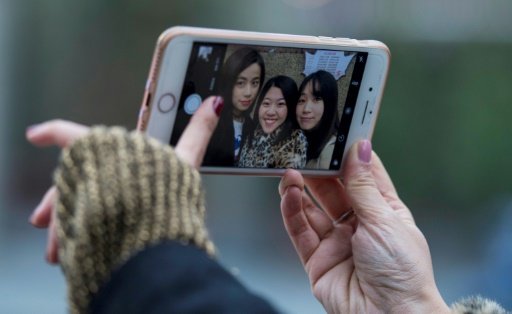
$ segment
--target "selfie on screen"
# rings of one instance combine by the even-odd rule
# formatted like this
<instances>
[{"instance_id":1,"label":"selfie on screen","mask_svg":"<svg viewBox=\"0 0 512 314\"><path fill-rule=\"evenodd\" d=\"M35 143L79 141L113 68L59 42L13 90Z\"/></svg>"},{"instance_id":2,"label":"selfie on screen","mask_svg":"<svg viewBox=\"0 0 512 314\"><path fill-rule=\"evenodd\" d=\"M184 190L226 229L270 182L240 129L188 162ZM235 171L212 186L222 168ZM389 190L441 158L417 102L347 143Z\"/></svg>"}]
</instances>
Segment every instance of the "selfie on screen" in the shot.
<instances>
[{"instance_id":1,"label":"selfie on screen","mask_svg":"<svg viewBox=\"0 0 512 314\"><path fill-rule=\"evenodd\" d=\"M322 170L339 169L340 165L339 155L344 149L356 101L359 85L366 61L366 53L343 51L205 43L194 43L186 74L170 145L175 145L186 124L202 99L213 93L219 94L224 98L225 106L206 153L203 166L210 167L266 168L286 168Z\"/></svg>"}]
</instances>

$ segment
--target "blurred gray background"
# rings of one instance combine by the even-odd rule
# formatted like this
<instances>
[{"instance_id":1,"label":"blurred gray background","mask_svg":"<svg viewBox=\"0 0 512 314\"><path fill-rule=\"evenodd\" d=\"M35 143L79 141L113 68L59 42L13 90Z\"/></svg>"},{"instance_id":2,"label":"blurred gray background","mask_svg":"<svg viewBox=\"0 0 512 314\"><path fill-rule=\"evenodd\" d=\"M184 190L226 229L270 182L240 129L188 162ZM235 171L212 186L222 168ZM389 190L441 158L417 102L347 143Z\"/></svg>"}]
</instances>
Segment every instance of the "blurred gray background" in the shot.
<instances>
[{"instance_id":1,"label":"blurred gray background","mask_svg":"<svg viewBox=\"0 0 512 314\"><path fill-rule=\"evenodd\" d=\"M32 228L27 222L28 217L49 185L58 150L33 148L23 139L27 125L54 118L63 118L87 124L113 124L134 128L156 38L165 29L174 25L184 25L284 33L378 39L388 44L393 56L389 78L373 143L387 167L403 199L410 207L430 244L438 286L448 303L462 296L478 293L493 298L512 310L512 142L509 138L512 132L512 1L447 0L349 1L322 0L198 1L131 1L0 0L0 220L0 313L66 313L65 286L59 269L44 263L46 232ZM211 234L219 248L221 262L236 273L251 289L264 296L285 313L317 313L323 310L310 293L307 279L284 231L280 217L276 178L246 178L222 176L205 177Z\"/></svg>"}]
</instances>

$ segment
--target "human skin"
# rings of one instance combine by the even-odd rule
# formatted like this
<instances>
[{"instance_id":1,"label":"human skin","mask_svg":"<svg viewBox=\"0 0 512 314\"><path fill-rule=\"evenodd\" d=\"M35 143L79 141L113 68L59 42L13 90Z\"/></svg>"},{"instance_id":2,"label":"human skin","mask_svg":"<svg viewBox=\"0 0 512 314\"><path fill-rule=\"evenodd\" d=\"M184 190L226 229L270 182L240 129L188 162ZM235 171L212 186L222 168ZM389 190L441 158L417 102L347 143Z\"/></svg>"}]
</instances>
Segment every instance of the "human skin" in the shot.
<instances>
[{"instance_id":1,"label":"human skin","mask_svg":"<svg viewBox=\"0 0 512 314\"><path fill-rule=\"evenodd\" d=\"M238 76L232 91L233 114L236 116L240 116L242 113L250 108L257 96L261 82L261 68L257 63L253 63L248 67L243 70Z\"/></svg>"},{"instance_id":2,"label":"human skin","mask_svg":"<svg viewBox=\"0 0 512 314\"><path fill-rule=\"evenodd\" d=\"M440 294L435 284L429 249L425 238L416 225L410 211L400 199L385 169L377 155L372 152L370 141L364 140L354 145L348 153L343 172L343 183L339 178L304 179L298 171L288 170L280 182L281 208L285 226L307 273L315 296L329 313L448 313L449 309ZM335 221L351 210L356 214L344 221ZM311 194L306 193L306 186Z\"/></svg>"},{"instance_id":3,"label":"human skin","mask_svg":"<svg viewBox=\"0 0 512 314\"><path fill-rule=\"evenodd\" d=\"M217 124L220 112L224 104L222 97L215 97L211 96L205 100L193 116L175 147L175 152L179 158L197 169L201 164L211 135ZM90 128L73 122L59 120L53 120L29 127L26 132L26 138L33 144L40 147L51 146L67 147L77 139L87 134ZM41 228L48 228L48 236L46 254L46 258L48 262L53 264L58 263L58 245L57 241L53 205L57 197L56 187L52 186L47 192L33 212L30 218L30 223L35 226Z\"/></svg>"},{"instance_id":4,"label":"human skin","mask_svg":"<svg viewBox=\"0 0 512 314\"><path fill-rule=\"evenodd\" d=\"M298 171L288 170L283 177L279 187L282 213L286 229L308 274L314 294L329 313L360 313L364 312L407 313L439 313L450 312L435 285L429 250L424 236L417 227L409 210L399 198L393 185L379 158L372 151L369 141L361 141L349 151L345 165L343 182L336 178L320 179L304 179ZM218 98L208 98L194 115L175 149L178 156L196 168L200 165L209 139L218 120ZM26 131L28 140L38 146L57 145L63 148L88 132L88 128L71 122L55 120L31 127ZM53 223L53 205L55 197L55 189L51 187L31 217L31 221L35 226L49 228L49 238L47 250L47 260L53 263L57 262L57 245ZM332 222L351 209L355 210L355 216L346 221L334 224ZM323 209L319 208L305 190L306 186Z\"/></svg>"},{"instance_id":5,"label":"human skin","mask_svg":"<svg viewBox=\"0 0 512 314\"><path fill-rule=\"evenodd\" d=\"M318 98L313 95L312 81L309 81L306 85L303 92L301 93L296 109L296 114L298 123L301 129L306 130L310 130L316 127L320 121L322 117L324 110L324 103L322 99Z\"/></svg>"},{"instance_id":6,"label":"human skin","mask_svg":"<svg viewBox=\"0 0 512 314\"><path fill-rule=\"evenodd\" d=\"M285 120L287 116L288 111L286 103L283 95L281 89L275 87L271 87L267 92L259 108L258 115L260 124L265 134L269 134L278 128Z\"/></svg>"}]
</instances>

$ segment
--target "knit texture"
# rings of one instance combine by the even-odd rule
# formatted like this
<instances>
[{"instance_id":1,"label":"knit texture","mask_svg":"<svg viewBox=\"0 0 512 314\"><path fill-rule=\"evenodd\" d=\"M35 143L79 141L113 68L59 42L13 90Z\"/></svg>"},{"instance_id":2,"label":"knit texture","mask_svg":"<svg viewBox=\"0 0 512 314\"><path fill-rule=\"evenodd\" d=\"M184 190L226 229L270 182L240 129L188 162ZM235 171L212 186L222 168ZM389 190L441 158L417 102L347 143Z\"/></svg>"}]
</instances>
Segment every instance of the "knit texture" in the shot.
<instances>
[{"instance_id":1,"label":"knit texture","mask_svg":"<svg viewBox=\"0 0 512 314\"><path fill-rule=\"evenodd\" d=\"M112 271L120 266L140 250L165 240L178 240L186 244L193 243L213 255L214 247L208 236L204 223L205 209L204 197L199 174L195 169L179 160L173 149L139 133L128 133L122 128L94 127L88 135L75 141L70 147L62 151L60 162L54 176L59 196L56 203L56 221L60 263L67 281L70 309L72 313L86 313L91 298L109 278Z\"/></svg>"},{"instance_id":2,"label":"knit texture","mask_svg":"<svg viewBox=\"0 0 512 314\"><path fill-rule=\"evenodd\" d=\"M510 313L493 300L486 299L480 296L474 296L465 298L451 305L451 313L454 314L503 314Z\"/></svg>"}]
</instances>

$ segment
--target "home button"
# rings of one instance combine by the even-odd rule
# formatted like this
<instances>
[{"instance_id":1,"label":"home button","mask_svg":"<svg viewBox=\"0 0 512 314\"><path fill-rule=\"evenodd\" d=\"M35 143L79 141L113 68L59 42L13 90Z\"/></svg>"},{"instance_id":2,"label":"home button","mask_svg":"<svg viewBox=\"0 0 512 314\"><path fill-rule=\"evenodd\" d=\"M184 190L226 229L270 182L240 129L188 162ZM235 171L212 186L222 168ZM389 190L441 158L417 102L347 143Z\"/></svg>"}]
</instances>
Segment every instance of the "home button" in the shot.
<instances>
[{"instance_id":1,"label":"home button","mask_svg":"<svg viewBox=\"0 0 512 314\"><path fill-rule=\"evenodd\" d=\"M175 96L171 93L167 93L163 95L159 98L158 104L158 108L161 113L166 113L174 109L175 103Z\"/></svg>"}]
</instances>

